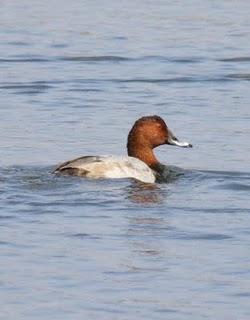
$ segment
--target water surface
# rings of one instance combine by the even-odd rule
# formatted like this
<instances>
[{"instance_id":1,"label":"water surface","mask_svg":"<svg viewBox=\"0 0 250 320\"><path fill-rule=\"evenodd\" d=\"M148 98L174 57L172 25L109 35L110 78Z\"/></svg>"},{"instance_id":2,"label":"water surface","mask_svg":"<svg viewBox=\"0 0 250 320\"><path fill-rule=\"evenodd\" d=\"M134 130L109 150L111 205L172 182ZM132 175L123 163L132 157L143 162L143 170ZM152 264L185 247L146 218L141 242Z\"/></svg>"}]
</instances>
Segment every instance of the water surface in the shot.
<instances>
[{"instance_id":1,"label":"water surface","mask_svg":"<svg viewBox=\"0 0 250 320\"><path fill-rule=\"evenodd\" d=\"M0 117L1 150L0 165L0 253L1 257L0 272L1 315L3 319L125 319L229 319L249 320L250 272L249 243L250 182L249 111L250 92L249 19L250 4L245 1L233 2L192 1L187 3L167 1L134 1L122 2L80 1L63 2L53 10L50 1L13 1L2 4L0 24L0 92L1 96ZM193 144L194 148L189 150L165 146L156 149L157 156L162 162L183 168L185 174L170 182L147 185L132 180L93 180L56 176L51 173L58 163L83 155L108 154L125 154L127 133L138 117L152 114L162 115L176 136Z\"/></svg>"}]
</instances>

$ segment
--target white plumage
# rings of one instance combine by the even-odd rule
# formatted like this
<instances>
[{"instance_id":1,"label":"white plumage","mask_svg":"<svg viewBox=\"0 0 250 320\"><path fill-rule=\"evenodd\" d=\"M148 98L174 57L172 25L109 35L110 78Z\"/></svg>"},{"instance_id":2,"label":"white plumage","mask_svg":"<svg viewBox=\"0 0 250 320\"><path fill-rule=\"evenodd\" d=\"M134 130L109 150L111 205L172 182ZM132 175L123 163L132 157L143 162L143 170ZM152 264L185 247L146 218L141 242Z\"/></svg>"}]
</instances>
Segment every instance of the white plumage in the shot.
<instances>
[{"instance_id":1,"label":"white plumage","mask_svg":"<svg viewBox=\"0 0 250 320\"><path fill-rule=\"evenodd\" d=\"M138 159L133 157L125 156L85 156L64 163L58 167L55 171L55 173L59 172L61 173L70 174L74 173L79 176L83 176L91 178L133 178L140 181L147 183L155 183L155 176L153 171L145 163Z\"/></svg>"}]
</instances>

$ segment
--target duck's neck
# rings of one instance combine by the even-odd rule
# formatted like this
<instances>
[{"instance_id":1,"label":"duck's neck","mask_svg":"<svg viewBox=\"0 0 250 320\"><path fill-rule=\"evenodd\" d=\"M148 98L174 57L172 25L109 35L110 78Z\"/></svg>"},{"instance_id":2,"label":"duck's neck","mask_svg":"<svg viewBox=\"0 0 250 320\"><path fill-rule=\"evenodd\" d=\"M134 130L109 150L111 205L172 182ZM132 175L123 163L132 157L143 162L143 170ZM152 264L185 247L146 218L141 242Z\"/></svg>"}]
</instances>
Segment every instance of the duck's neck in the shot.
<instances>
[{"instance_id":1,"label":"duck's neck","mask_svg":"<svg viewBox=\"0 0 250 320\"><path fill-rule=\"evenodd\" d=\"M141 146L135 145L128 143L127 148L128 156L134 157L139 159L148 165L150 168L155 169L159 163L154 154L152 148L151 148L147 146Z\"/></svg>"}]
</instances>

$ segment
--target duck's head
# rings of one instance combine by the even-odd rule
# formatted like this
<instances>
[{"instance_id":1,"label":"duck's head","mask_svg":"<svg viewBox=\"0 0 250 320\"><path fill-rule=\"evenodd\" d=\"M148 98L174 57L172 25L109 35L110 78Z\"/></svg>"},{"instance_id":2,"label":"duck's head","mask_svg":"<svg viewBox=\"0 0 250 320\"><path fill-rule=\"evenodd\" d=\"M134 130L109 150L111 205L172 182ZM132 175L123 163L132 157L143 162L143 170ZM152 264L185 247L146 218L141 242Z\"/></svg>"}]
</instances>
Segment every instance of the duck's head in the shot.
<instances>
[{"instance_id":1,"label":"duck's head","mask_svg":"<svg viewBox=\"0 0 250 320\"><path fill-rule=\"evenodd\" d=\"M151 166L158 162L154 155L152 151L155 147L166 144L173 145L181 147L192 147L191 143L179 141L167 126L165 122L161 117L155 115L153 116L149 116L143 117L136 121L129 133L128 138L127 147L129 156L135 157L140 159L146 163Z\"/></svg>"}]
</instances>

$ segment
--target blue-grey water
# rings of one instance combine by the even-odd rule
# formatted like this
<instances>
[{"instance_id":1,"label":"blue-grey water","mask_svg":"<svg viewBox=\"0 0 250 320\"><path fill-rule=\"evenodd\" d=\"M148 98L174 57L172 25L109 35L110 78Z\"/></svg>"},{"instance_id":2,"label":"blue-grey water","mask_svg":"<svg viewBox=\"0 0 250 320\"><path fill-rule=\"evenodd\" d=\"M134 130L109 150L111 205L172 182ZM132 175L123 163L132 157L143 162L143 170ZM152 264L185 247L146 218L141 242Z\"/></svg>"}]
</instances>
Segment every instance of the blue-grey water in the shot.
<instances>
[{"instance_id":1,"label":"blue-grey water","mask_svg":"<svg viewBox=\"0 0 250 320\"><path fill-rule=\"evenodd\" d=\"M54 319L148 320L157 319L209 319L250 320L250 143L250 70L249 19L250 1L132 1L14 1L1 1L0 25L0 246L0 319ZM176 136L194 144L193 150L162 146L155 151L162 163L175 165L185 170L185 174L172 182L147 185L128 180L87 180L75 177L61 177L50 174L58 163L83 155L110 154L125 155L127 134L136 118L157 113L164 118Z\"/></svg>"}]
</instances>

